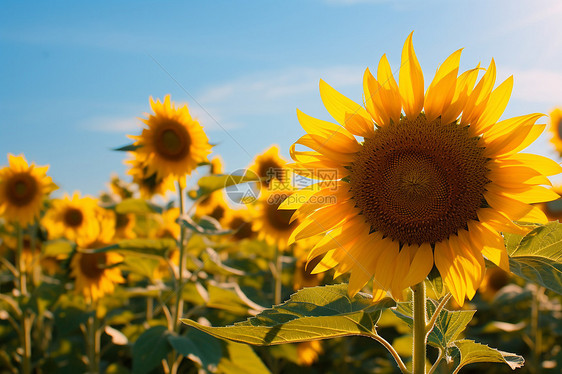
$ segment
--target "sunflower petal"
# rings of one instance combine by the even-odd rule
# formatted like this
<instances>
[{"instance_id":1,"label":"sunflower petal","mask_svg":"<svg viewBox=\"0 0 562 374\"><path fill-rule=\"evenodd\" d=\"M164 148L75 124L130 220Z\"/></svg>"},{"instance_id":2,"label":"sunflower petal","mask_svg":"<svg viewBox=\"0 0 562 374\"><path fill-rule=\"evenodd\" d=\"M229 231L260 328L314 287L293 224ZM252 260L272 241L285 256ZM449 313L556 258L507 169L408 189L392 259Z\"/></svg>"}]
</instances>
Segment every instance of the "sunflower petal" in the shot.
<instances>
[{"instance_id":1,"label":"sunflower petal","mask_svg":"<svg viewBox=\"0 0 562 374\"><path fill-rule=\"evenodd\" d=\"M459 49L449 56L441 65L438 69L436 75L428 88L426 93L424 107L427 120L430 122L434 120L445 111L452 101L455 91L462 49Z\"/></svg>"},{"instance_id":2,"label":"sunflower petal","mask_svg":"<svg viewBox=\"0 0 562 374\"><path fill-rule=\"evenodd\" d=\"M424 105L424 80L422 71L414 50L412 40L413 32L408 37L405 43L402 51L401 64L399 75L399 90L402 101L402 106L407 117L414 119L419 115Z\"/></svg>"}]
</instances>

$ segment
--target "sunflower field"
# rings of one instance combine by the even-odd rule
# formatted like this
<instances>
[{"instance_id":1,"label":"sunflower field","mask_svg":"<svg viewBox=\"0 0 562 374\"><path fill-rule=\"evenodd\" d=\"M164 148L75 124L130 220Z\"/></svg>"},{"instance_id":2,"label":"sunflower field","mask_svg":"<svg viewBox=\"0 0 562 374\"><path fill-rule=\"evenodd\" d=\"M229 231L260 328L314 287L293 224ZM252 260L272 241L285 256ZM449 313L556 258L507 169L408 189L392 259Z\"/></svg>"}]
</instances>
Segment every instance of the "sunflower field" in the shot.
<instances>
[{"instance_id":1,"label":"sunflower field","mask_svg":"<svg viewBox=\"0 0 562 374\"><path fill-rule=\"evenodd\" d=\"M303 133L290 148L291 161L284 158L278 145L271 145L243 170L225 170L220 150L185 104L175 103L170 96L149 99L151 111L139 119L137 132L115 143L127 167L127 177L113 176L100 196L60 191L47 166L35 164L24 155L9 154L0 171L0 373L78 373L137 374L218 373L222 374L471 373L562 373L562 223L562 192L549 178L562 172L559 162L524 151L550 125L555 145L562 155L562 111L556 108L548 119L536 113L500 120L512 93L513 77L498 82L495 62L461 71L461 49L452 53L429 78L421 70L410 33L403 45L400 68L395 72L384 54L375 73L367 69L363 77L363 104L356 103L321 79L320 98L333 121L324 121L296 111Z\"/></svg>"}]
</instances>

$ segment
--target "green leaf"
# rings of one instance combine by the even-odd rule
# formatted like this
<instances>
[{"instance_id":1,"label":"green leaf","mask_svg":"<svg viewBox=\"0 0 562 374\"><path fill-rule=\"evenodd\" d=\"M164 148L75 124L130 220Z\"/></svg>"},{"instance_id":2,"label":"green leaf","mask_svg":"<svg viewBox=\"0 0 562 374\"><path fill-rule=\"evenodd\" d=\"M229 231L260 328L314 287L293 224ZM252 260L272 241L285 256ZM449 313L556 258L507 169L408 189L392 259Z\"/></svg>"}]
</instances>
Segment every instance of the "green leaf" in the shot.
<instances>
[{"instance_id":1,"label":"green leaf","mask_svg":"<svg viewBox=\"0 0 562 374\"><path fill-rule=\"evenodd\" d=\"M562 294L562 224L555 222L551 222L545 225L537 227L525 236L519 240L517 235L509 234L504 234L506 238L506 246L510 260L510 268L513 273L529 281L545 287L559 294Z\"/></svg>"},{"instance_id":2,"label":"green leaf","mask_svg":"<svg viewBox=\"0 0 562 374\"><path fill-rule=\"evenodd\" d=\"M132 374L143 374L151 372L155 368L161 365L161 360L164 359L171 350L171 346L168 342L168 338L170 333L165 326L154 326L145 331L136 341L132 348L132 357L133 361L132 370Z\"/></svg>"},{"instance_id":3,"label":"green leaf","mask_svg":"<svg viewBox=\"0 0 562 374\"><path fill-rule=\"evenodd\" d=\"M129 271L143 276L150 279L154 278L154 273L155 269L159 266L160 262L158 259L151 258L140 256L124 256L123 263L119 266L124 270Z\"/></svg>"},{"instance_id":4,"label":"green leaf","mask_svg":"<svg viewBox=\"0 0 562 374\"><path fill-rule=\"evenodd\" d=\"M73 243L65 239L55 239L57 240L46 241L43 245L42 251L44 256L55 257L59 255L68 255L73 251L74 247Z\"/></svg>"},{"instance_id":5,"label":"green leaf","mask_svg":"<svg viewBox=\"0 0 562 374\"><path fill-rule=\"evenodd\" d=\"M162 213L162 208L143 199L135 198L129 198L117 203L114 207L115 211L120 214L134 213L135 214Z\"/></svg>"},{"instance_id":6,"label":"green leaf","mask_svg":"<svg viewBox=\"0 0 562 374\"><path fill-rule=\"evenodd\" d=\"M181 321L219 338L255 345L268 345L307 341L353 335L371 336L382 310L394 306L395 302L391 299L386 298L374 304L370 295L359 293L352 298L347 295L347 284L341 284L320 287L306 288L292 295L289 301L262 312L256 316L245 321L226 327L208 327L186 319Z\"/></svg>"},{"instance_id":7,"label":"green leaf","mask_svg":"<svg viewBox=\"0 0 562 374\"><path fill-rule=\"evenodd\" d=\"M228 276L233 275L242 276L246 274L243 271L230 267L222 263L220 256L217 252L210 248L206 248L201 254L201 259L203 262L204 266L203 270L211 274L226 275Z\"/></svg>"},{"instance_id":8,"label":"green leaf","mask_svg":"<svg viewBox=\"0 0 562 374\"><path fill-rule=\"evenodd\" d=\"M438 316L434 327L428 337L428 344L438 348L446 348L451 346L455 340L471 321L476 311L472 310L451 311L442 309ZM412 314L412 306L410 302L398 303L396 310L391 310L411 328L413 325ZM435 300L429 299L426 302L427 317L428 321L432 317L438 304Z\"/></svg>"},{"instance_id":9,"label":"green leaf","mask_svg":"<svg viewBox=\"0 0 562 374\"><path fill-rule=\"evenodd\" d=\"M122 152L130 151L134 151L139 148L143 146L141 145L135 145L134 143L132 144L126 145L121 147L112 149L114 151L124 151Z\"/></svg>"},{"instance_id":10,"label":"green leaf","mask_svg":"<svg viewBox=\"0 0 562 374\"><path fill-rule=\"evenodd\" d=\"M250 346L243 344L231 342L228 342L226 348L227 353L225 357L222 358L217 369L217 373L224 374L267 374L271 372L268 369Z\"/></svg>"},{"instance_id":11,"label":"green leaf","mask_svg":"<svg viewBox=\"0 0 562 374\"><path fill-rule=\"evenodd\" d=\"M458 373L461 368L471 363L492 362L505 363L513 370L520 368L524 365L524 357L514 354L497 350L482 344L469 340L459 340L455 342L455 346L458 351L457 354L460 355L460 361L453 374Z\"/></svg>"},{"instance_id":12,"label":"green leaf","mask_svg":"<svg viewBox=\"0 0 562 374\"><path fill-rule=\"evenodd\" d=\"M239 184L259 181L261 179L254 173L246 173L246 175L213 175L201 177L198 181L198 185L199 189L196 191L188 193L188 196L194 200L198 199L202 196L207 195L213 192L227 187Z\"/></svg>"},{"instance_id":13,"label":"green leaf","mask_svg":"<svg viewBox=\"0 0 562 374\"><path fill-rule=\"evenodd\" d=\"M210 308L214 308L228 311L235 314L244 315L248 315L251 309L259 311L263 310L264 308L254 303L245 296L237 284L221 284L220 287L209 284L208 287L208 299L206 306ZM257 312L252 313L256 314Z\"/></svg>"},{"instance_id":14,"label":"green leaf","mask_svg":"<svg viewBox=\"0 0 562 374\"><path fill-rule=\"evenodd\" d=\"M172 347L180 354L185 356L192 361L196 362L200 366L208 372L216 372L216 368L221 360L222 352L221 341L196 329L189 329L186 335L181 336L169 335L168 340Z\"/></svg>"},{"instance_id":15,"label":"green leaf","mask_svg":"<svg viewBox=\"0 0 562 374\"><path fill-rule=\"evenodd\" d=\"M86 252L93 253L97 253L110 251L127 252L138 255L143 255L161 257L165 257L167 252L176 248L177 244L174 239L166 238L161 239L129 239L123 240L115 244L93 250L85 250Z\"/></svg>"},{"instance_id":16,"label":"green leaf","mask_svg":"<svg viewBox=\"0 0 562 374\"><path fill-rule=\"evenodd\" d=\"M209 220L217 221L210 217L205 217L201 219L200 223L195 222L190 215L185 214L179 217L179 223L184 226L202 235L228 235L232 233L232 230L225 230L220 227L220 224L216 224Z\"/></svg>"}]
</instances>

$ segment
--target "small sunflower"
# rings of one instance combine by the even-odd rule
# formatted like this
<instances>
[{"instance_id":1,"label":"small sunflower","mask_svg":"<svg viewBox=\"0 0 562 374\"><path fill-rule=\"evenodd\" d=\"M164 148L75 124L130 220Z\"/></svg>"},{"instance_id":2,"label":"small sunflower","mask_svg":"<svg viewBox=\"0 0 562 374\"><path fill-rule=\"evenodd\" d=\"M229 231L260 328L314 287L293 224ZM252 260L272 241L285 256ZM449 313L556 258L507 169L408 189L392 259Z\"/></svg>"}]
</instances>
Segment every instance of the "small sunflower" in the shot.
<instances>
[{"instance_id":1,"label":"small sunflower","mask_svg":"<svg viewBox=\"0 0 562 374\"><path fill-rule=\"evenodd\" d=\"M269 149L255 157L254 161L248 169L253 172L259 177L261 178L261 185L264 187L269 187L272 180L275 179L283 185L290 185L290 175L289 168L287 168L287 161L280 154L279 147L276 145L272 145Z\"/></svg>"},{"instance_id":2,"label":"small sunflower","mask_svg":"<svg viewBox=\"0 0 562 374\"><path fill-rule=\"evenodd\" d=\"M34 164L29 165L23 155L15 156L8 153L9 166L0 169L0 215L10 222L16 222L23 226L32 223L34 219L38 218L45 198L57 187L46 174L49 166L37 166Z\"/></svg>"},{"instance_id":3,"label":"small sunflower","mask_svg":"<svg viewBox=\"0 0 562 374\"><path fill-rule=\"evenodd\" d=\"M211 159L209 173L212 174L223 174L224 172L224 168L222 159L220 156L216 156Z\"/></svg>"},{"instance_id":4,"label":"small sunflower","mask_svg":"<svg viewBox=\"0 0 562 374\"><path fill-rule=\"evenodd\" d=\"M171 208L163 212L159 217L160 221L157 231L155 235L158 238L171 238L177 240L180 234L180 226L177 222L180 213L179 208L175 207L176 208Z\"/></svg>"},{"instance_id":5,"label":"small sunflower","mask_svg":"<svg viewBox=\"0 0 562 374\"><path fill-rule=\"evenodd\" d=\"M501 232L526 233L528 229L515 225L513 221L544 223L548 221L540 209L529 204L557 199L558 195L542 185L551 184L546 176L558 174L562 169L556 162L537 155L520 153L540 135L546 125L534 125L541 114L530 114L497 122L509 101L513 82L512 76L493 90L497 70L493 60L478 83L479 66L458 75L461 50L454 52L439 68L424 95L424 77L414 51L411 33L404 44L398 86L386 57L381 57L376 79L367 68L364 77L365 108L343 96L325 82L320 81L320 94L328 111L340 125L316 119L298 111L298 119L307 133L290 148L296 170L322 168L333 169L338 178L327 178L315 186L316 192L296 192L295 204L284 204L284 208L297 209L295 216L304 219L292 236L291 241L323 234L323 238L307 257L325 256L314 272L337 268L336 274L351 272L348 292L353 295L373 278L373 297L376 301L390 291L394 297L401 299L403 290L424 280L435 265L456 301L462 306L466 297L473 297L485 274L484 257L509 272L509 261ZM336 204L318 204L318 196L334 196ZM296 151L295 144L310 148L314 151ZM364 142L358 142L355 136L364 137Z\"/></svg>"},{"instance_id":6,"label":"small sunflower","mask_svg":"<svg viewBox=\"0 0 562 374\"><path fill-rule=\"evenodd\" d=\"M230 208L225 200L224 195L222 190L218 190L210 194L197 203L195 212L197 217L209 216L221 222L227 217Z\"/></svg>"},{"instance_id":7,"label":"small sunflower","mask_svg":"<svg viewBox=\"0 0 562 374\"><path fill-rule=\"evenodd\" d=\"M207 161L207 155L212 151L207 137L198 121L192 118L186 105L176 109L175 104L170 101L170 95L166 95L163 102L150 98L150 104L154 114L148 115L148 119L141 119L149 127L142 130L141 136L129 136L136 141L135 145L140 147L135 151L148 169L147 174L151 175L155 173L161 179L172 175L177 179L191 173L199 163Z\"/></svg>"},{"instance_id":8,"label":"small sunflower","mask_svg":"<svg viewBox=\"0 0 562 374\"><path fill-rule=\"evenodd\" d=\"M119 254L112 252L103 252L95 253L85 252L84 249L93 250L108 246L112 243L115 233L115 217L114 212L101 208L94 209L95 225L95 237L79 238L78 243L79 250L73 257L71 261L71 275L75 280L75 290L82 293L88 303L96 302L100 298L107 294L113 293L116 283L122 283L125 281L117 264L123 261L123 257Z\"/></svg>"},{"instance_id":9,"label":"small sunflower","mask_svg":"<svg viewBox=\"0 0 562 374\"><path fill-rule=\"evenodd\" d=\"M75 241L89 242L95 240L99 234L99 225L97 219L98 210L103 208L98 208L96 199L89 197L81 197L80 192L75 192L70 198L66 193L62 199L56 199L52 201L52 205L43 218L42 222L48 232L50 238L59 238L64 237L70 240Z\"/></svg>"},{"instance_id":10,"label":"small sunflower","mask_svg":"<svg viewBox=\"0 0 562 374\"><path fill-rule=\"evenodd\" d=\"M89 253L79 253L74 254L71 263L71 276L75 278L75 290L82 293L88 303L93 303L106 294L113 293L116 283L123 283L124 279L119 268L115 265L123 261L122 255L111 252Z\"/></svg>"},{"instance_id":11,"label":"small sunflower","mask_svg":"<svg viewBox=\"0 0 562 374\"><path fill-rule=\"evenodd\" d=\"M136 223L136 215L133 213L119 213L115 212L115 235L117 238L128 239L132 239L136 237L136 234L134 230Z\"/></svg>"},{"instance_id":12,"label":"small sunflower","mask_svg":"<svg viewBox=\"0 0 562 374\"><path fill-rule=\"evenodd\" d=\"M256 232L252 228L252 214L250 208L241 208L243 209L231 210L227 217L224 221L224 227L235 232L228 238L235 241L239 241L245 239L251 239L256 236Z\"/></svg>"},{"instance_id":13,"label":"small sunflower","mask_svg":"<svg viewBox=\"0 0 562 374\"><path fill-rule=\"evenodd\" d=\"M163 177L159 176L155 173L149 173L149 168L141 161L137 158L124 161L131 166L127 173L132 176L132 182L137 185L141 197L145 199L149 199L156 195L164 196L167 191L174 191L176 187L174 184L175 179L171 176Z\"/></svg>"},{"instance_id":14,"label":"small sunflower","mask_svg":"<svg viewBox=\"0 0 562 374\"><path fill-rule=\"evenodd\" d=\"M252 224L252 230L256 232L259 240L264 240L271 245L275 245L281 250L286 249L289 245L288 241L295 229L299 224L299 220L292 220L294 210L279 210L278 208L282 202L286 200L292 194L293 190L282 190L278 188L265 191L262 193L256 203L256 216Z\"/></svg>"},{"instance_id":15,"label":"small sunflower","mask_svg":"<svg viewBox=\"0 0 562 374\"><path fill-rule=\"evenodd\" d=\"M555 148L562 157L562 108L555 108L550 114L550 124L549 129L552 134L551 142L555 147Z\"/></svg>"},{"instance_id":16,"label":"small sunflower","mask_svg":"<svg viewBox=\"0 0 562 374\"><path fill-rule=\"evenodd\" d=\"M297 361L299 365L304 366L310 366L318 360L319 356L323 351L322 345L320 340L310 341L302 342L297 344L297 357L298 357Z\"/></svg>"}]
</instances>

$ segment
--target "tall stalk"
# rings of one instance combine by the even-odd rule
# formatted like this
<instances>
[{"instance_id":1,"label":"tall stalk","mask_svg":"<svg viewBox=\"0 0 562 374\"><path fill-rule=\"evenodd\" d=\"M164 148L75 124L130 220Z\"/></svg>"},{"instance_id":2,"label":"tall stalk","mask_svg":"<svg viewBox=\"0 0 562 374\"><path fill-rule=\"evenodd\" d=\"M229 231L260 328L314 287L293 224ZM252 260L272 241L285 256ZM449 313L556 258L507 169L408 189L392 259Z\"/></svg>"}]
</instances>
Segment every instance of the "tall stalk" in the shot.
<instances>
[{"instance_id":1,"label":"tall stalk","mask_svg":"<svg viewBox=\"0 0 562 374\"><path fill-rule=\"evenodd\" d=\"M21 316L21 328L20 339L23 350L22 365L22 374L27 374L31 373L31 318L29 315L27 308L24 307ZM23 260L23 231L20 224L16 222L17 242L17 253L16 262L18 277L17 283L22 298L25 302L28 296L27 285L27 278L26 271L24 271Z\"/></svg>"},{"instance_id":2,"label":"tall stalk","mask_svg":"<svg viewBox=\"0 0 562 374\"><path fill-rule=\"evenodd\" d=\"M413 374L425 374L426 350L426 341L427 337L426 330L426 291L424 281L412 286L413 294Z\"/></svg>"}]
</instances>

